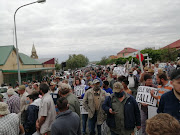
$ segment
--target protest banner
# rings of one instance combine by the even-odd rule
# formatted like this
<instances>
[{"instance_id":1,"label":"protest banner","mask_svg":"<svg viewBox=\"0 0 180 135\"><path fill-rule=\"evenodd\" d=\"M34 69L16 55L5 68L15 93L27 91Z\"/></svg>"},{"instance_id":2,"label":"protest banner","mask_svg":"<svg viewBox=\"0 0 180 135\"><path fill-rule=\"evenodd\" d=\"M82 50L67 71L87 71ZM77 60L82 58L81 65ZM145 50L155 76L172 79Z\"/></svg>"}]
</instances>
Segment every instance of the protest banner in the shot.
<instances>
[{"instance_id":1,"label":"protest banner","mask_svg":"<svg viewBox=\"0 0 180 135\"><path fill-rule=\"evenodd\" d=\"M122 76L127 76L126 72L126 68L124 67L115 67L113 71L113 73L119 76L124 75Z\"/></svg>"},{"instance_id":2,"label":"protest banner","mask_svg":"<svg viewBox=\"0 0 180 135\"><path fill-rule=\"evenodd\" d=\"M88 112L84 109L83 104L83 99L79 99L80 105L80 113L83 114L88 114Z\"/></svg>"},{"instance_id":3,"label":"protest banner","mask_svg":"<svg viewBox=\"0 0 180 135\"><path fill-rule=\"evenodd\" d=\"M82 95L84 92L85 94L85 85L81 85L79 86L75 86L74 89L74 94L78 97Z\"/></svg>"},{"instance_id":4,"label":"protest banner","mask_svg":"<svg viewBox=\"0 0 180 135\"><path fill-rule=\"evenodd\" d=\"M136 101L141 103L145 103L152 106L156 106L157 102L157 100L152 97L150 93L151 90L154 90L154 95L157 96L158 94L158 90L156 88L144 86L139 86L137 90L137 92Z\"/></svg>"},{"instance_id":5,"label":"protest banner","mask_svg":"<svg viewBox=\"0 0 180 135\"><path fill-rule=\"evenodd\" d=\"M106 122L105 120L101 126L101 134L104 135L108 135L108 132L109 128L106 123Z\"/></svg>"}]
</instances>

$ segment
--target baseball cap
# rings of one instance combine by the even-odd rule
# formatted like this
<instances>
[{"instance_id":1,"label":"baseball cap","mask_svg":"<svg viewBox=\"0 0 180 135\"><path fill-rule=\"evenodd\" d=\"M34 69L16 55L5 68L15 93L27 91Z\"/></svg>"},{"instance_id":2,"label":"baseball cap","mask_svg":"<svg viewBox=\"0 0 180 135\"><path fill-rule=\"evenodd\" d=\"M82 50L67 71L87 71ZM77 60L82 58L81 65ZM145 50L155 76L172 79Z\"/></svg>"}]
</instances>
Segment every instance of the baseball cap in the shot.
<instances>
[{"instance_id":1,"label":"baseball cap","mask_svg":"<svg viewBox=\"0 0 180 135\"><path fill-rule=\"evenodd\" d=\"M93 84L99 83L101 82L97 79L94 79L93 82Z\"/></svg>"},{"instance_id":2,"label":"baseball cap","mask_svg":"<svg viewBox=\"0 0 180 135\"><path fill-rule=\"evenodd\" d=\"M113 88L113 92L119 92L123 89L123 85L119 82L115 82L117 83L114 83Z\"/></svg>"}]
</instances>

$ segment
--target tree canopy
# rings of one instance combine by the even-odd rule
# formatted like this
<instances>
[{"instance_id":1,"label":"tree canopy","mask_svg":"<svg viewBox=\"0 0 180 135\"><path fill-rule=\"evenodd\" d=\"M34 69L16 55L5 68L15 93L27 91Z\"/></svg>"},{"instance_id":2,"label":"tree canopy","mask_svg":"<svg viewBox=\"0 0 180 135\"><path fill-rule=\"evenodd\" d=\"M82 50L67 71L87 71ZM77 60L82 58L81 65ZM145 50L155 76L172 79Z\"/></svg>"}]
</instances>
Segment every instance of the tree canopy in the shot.
<instances>
[{"instance_id":1,"label":"tree canopy","mask_svg":"<svg viewBox=\"0 0 180 135\"><path fill-rule=\"evenodd\" d=\"M74 55L69 55L69 57L67 61L66 62L66 69L73 69L83 67L87 65L89 61L89 59L83 55L81 54L75 55L77 54L72 54Z\"/></svg>"}]
</instances>

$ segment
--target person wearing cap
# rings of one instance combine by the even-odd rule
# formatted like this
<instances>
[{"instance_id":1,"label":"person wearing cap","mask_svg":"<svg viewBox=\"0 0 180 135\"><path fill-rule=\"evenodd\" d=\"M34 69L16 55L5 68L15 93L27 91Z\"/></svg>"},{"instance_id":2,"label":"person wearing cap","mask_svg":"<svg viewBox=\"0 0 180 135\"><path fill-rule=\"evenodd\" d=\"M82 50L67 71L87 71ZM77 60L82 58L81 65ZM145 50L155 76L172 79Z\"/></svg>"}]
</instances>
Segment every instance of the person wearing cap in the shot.
<instances>
[{"instance_id":1,"label":"person wearing cap","mask_svg":"<svg viewBox=\"0 0 180 135\"><path fill-rule=\"evenodd\" d=\"M62 97L66 97L68 101L69 105L69 109L74 112L76 112L80 117L80 106L79 101L76 95L72 94L70 85L63 83L59 86L59 96Z\"/></svg>"},{"instance_id":2,"label":"person wearing cap","mask_svg":"<svg viewBox=\"0 0 180 135\"><path fill-rule=\"evenodd\" d=\"M109 95L110 94L100 88L100 81L98 79L94 79L93 82L94 87L87 91L85 94L83 101L83 105L86 111L88 111L88 116L89 120L88 123L89 131L90 135L94 135L95 133L95 126L97 122L97 125L98 135L101 135L101 126L105 120L106 117L104 112L102 108L102 105L105 99L105 97Z\"/></svg>"},{"instance_id":3,"label":"person wearing cap","mask_svg":"<svg viewBox=\"0 0 180 135\"><path fill-rule=\"evenodd\" d=\"M174 70L171 75L171 78L170 78L172 82L171 81L173 88L174 89L162 95L160 100L158 109L157 110L158 113L167 113L174 117L180 122L180 69L176 70Z\"/></svg>"},{"instance_id":4,"label":"person wearing cap","mask_svg":"<svg viewBox=\"0 0 180 135\"><path fill-rule=\"evenodd\" d=\"M55 119L56 115L55 106L52 98L49 92L49 86L47 84L43 83L41 83L39 89L40 91L38 92L42 93L42 96L39 108L38 117L38 118L36 122L36 128L39 133L40 131L40 134L45 135L50 135L50 131L51 127L52 124Z\"/></svg>"},{"instance_id":5,"label":"person wearing cap","mask_svg":"<svg viewBox=\"0 0 180 135\"><path fill-rule=\"evenodd\" d=\"M58 95L58 90L56 86L56 83L52 82L50 84L50 95L51 95L55 105L56 105L56 102L59 96Z\"/></svg>"},{"instance_id":6,"label":"person wearing cap","mask_svg":"<svg viewBox=\"0 0 180 135\"><path fill-rule=\"evenodd\" d=\"M111 135L129 135L134 132L134 128L137 127L138 131L141 127L140 111L138 105L135 99L124 91L123 85L119 82L115 82L113 86L113 93L112 95L107 97L102 106L103 109L107 115L107 119L106 122L110 129L111 133Z\"/></svg>"},{"instance_id":7,"label":"person wearing cap","mask_svg":"<svg viewBox=\"0 0 180 135\"><path fill-rule=\"evenodd\" d=\"M21 124L24 124L25 120L25 111L26 111L28 106L26 102L26 98L28 94L25 90L26 86L25 88L25 85L20 85L18 89L18 93L20 94L20 113L19 113L21 117Z\"/></svg>"},{"instance_id":8,"label":"person wearing cap","mask_svg":"<svg viewBox=\"0 0 180 135\"><path fill-rule=\"evenodd\" d=\"M8 105L6 103L2 102L0 102L0 134L3 135L19 135L19 131L20 127L23 127L19 125L20 121L18 115L14 113L10 113L8 109ZM24 131L20 132L23 133L24 133Z\"/></svg>"},{"instance_id":9,"label":"person wearing cap","mask_svg":"<svg viewBox=\"0 0 180 135\"><path fill-rule=\"evenodd\" d=\"M85 85L88 85L88 82L91 81L92 81L91 75L90 72L87 72L85 76L86 76L85 83Z\"/></svg>"},{"instance_id":10,"label":"person wearing cap","mask_svg":"<svg viewBox=\"0 0 180 135\"><path fill-rule=\"evenodd\" d=\"M9 98L7 102L7 105L8 103L10 113L14 113L18 114L20 111L20 98L18 96L14 95L14 89L11 88L7 90L7 94Z\"/></svg>"}]
</instances>

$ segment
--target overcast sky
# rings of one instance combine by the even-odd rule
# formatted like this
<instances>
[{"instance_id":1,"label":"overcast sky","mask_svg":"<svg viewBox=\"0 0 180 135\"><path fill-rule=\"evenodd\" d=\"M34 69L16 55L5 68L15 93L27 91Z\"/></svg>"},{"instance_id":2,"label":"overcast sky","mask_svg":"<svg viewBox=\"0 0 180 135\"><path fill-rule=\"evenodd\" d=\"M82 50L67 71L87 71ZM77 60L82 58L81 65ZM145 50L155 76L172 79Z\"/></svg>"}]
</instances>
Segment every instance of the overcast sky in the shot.
<instances>
[{"instance_id":1,"label":"overcast sky","mask_svg":"<svg viewBox=\"0 0 180 135\"><path fill-rule=\"evenodd\" d=\"M17 12L16 19L18 38L18 44L20 52L30 55L31 53L33 42L35 46L38 56L42 58L56 57L61 62L67 59L69 54L84 54L92 61L100 60L104 56L115 55L125 47L131 47L137 49L143 49L146 47L155 47L157 48L162 47L180 39L180 0L47 0L47 2L43 4L35 4L22 8ZM9 45L13 45L13 16L16 9L21 5L34 1L32 0L0 0L0 46Z\"/></svg>"}]
</instances>

